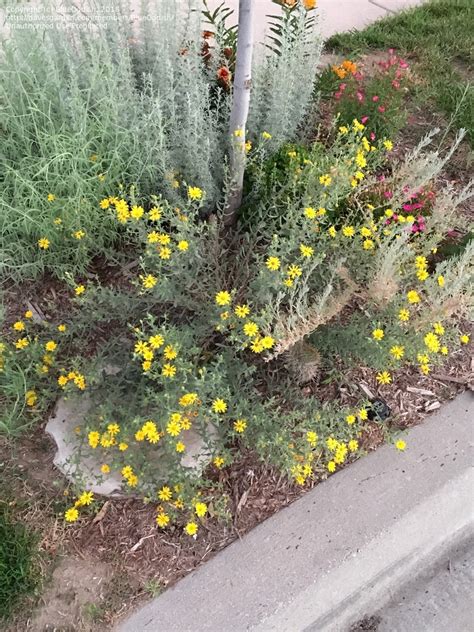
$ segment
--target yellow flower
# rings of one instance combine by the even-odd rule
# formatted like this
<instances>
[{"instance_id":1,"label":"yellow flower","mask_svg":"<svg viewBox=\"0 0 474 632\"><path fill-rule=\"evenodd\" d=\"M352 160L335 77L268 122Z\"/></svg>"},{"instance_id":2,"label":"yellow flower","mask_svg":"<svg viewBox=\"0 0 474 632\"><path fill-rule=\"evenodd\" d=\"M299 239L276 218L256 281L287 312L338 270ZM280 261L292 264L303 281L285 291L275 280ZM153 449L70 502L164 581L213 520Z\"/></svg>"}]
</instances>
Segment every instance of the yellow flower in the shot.
<instances>
[{"instance_id":1,"label":"yellow flower","mask_svg":"<svg viewBox=\"0 0 474 632\"><path fill-rule=\"evenodd\" d=\"M162 528L166 527L169 523L170 522L170 518L167 514L163 512L159 512L157 515L156 520L157 525L161 528Z\"/></svg>"},{"instance_id":2,"label":"yellow flower","mask_svg":"<svg viewBox=\"0 0 474 632\"><path fill-rule=\"evenodd\" d=\"M25 399L26 403L29 407L33 407L36 403L38 398L36 393L34 390L30 390L25 393Z\"/></svg>"},{"instance_id":3,"label":"yellow flower","mask_svg":"<svg viewBox=\"0 0 474 632\"><path fill-rule=\"evenodd\" d=\"M383 372L379 372L376 376L376 379L379 384L386 385L391 383L392 379L390 373L387 371L381 371Z\"/></svg>"},{"instance_id":4,"label":"yellow flower","mask_svg":"<svg viewBox=\"0 0 474 632\"><path fill-rule=\"evenodd\" d=\"M55 200L56 198L56 196L54 194L50 193L47 196L47 200L51 202Z\"/></svg>"},{"instance_id":5,"label":"yellow flower","mask_svg":"<svg viewBox=\"0 0 474 632\"><path fill-rule=\"evenodd\" d=\"M203 191L198 187L196 187L188 186L188 195L189 199L194 200L201 200L203 196Z\"/></svg>"},{"instance_id":6,"label":"yellow flower","mask_svg":"<svg viewBox=\"0 0 474 632\"><path fill-rule=\"evenodd\" d=\"M301 244L300 247L300 252L303 257L309 258L314 254L314 250L312 247Z\"/></svg>"},{"instance_id":7,"label":"yellow flower","mask_svg":"<svg viewBox=\"0 0 474 632\"><path fill-rule=\"evenodd\" d=\"M400 439L396 441L395 446L398 450L403 451L406 449L406 442L403 440Z\"/></svg>"},{"instance_id":8,"label":"yellow flower","mask_svg":"<svg viewBox=\"0 0 474 632\"><path fill-rule=\"evenodd\" d=\"M258 338L255 338L251 345L251 350L255 353L261 353L264 349L262 342L262 340Z\"/></svg>"},{"instance_id":9,"label":"yellow flower","mask_svg":"<svg viewBox=\"0 0 474 632\"><path fill-rule=\"evenodd\" d=\"M436 353L438 352L440 348L440 344L439 339L437 335L431 332L430 332L426 334L424 338L424 342L426 346L431 352Z\"/></svg>"},{"instance_id":10,"label":"yellow flower","mask_svg":"<svg viewBox=\"0 0 474 632\"><path fill-rule=\"evenodd\" d=\"M18 339L15 343L15 347L20 350L26 348L29 344L29 340L26 338L25 337Z\"/></svg>"},{"instance_id":11,"label":"yellow flower","mask_svg":"<svg viewBox=\"0 0 474 632\"><path fill-rule=\"evenodd\" d=\"M414 290L412 290L407 293L407 299L410 304L416 304L420 302L420 298L418 293Z\"/></svg>"},{"instance_id":12,"label":"yellow flower","mask_svg":"<svg viewBox=\"0 0 474 632\"><path fill-rule=\"evenodd\" d=\"M100 469L103 474L107 474L110 473L110 466L107 464L102 464Z\"/></svg>"},{"instance_id":13,"label":"yellow flower","mask_svg":"<svg viewBox=\"0 0 474 632\"><path fill-rule=\"evenodd\" d=\"M266 140L268 140L272 138L272 135L269 133L265 131L263 132L262 133L262 138Z\"/></svg>"},{"instance_id":14,"label":"yellow flower","mask_svg":"<svg viewBox=\"0 0 474 632\"><path fill-rule=\"evenodd\" d=\"M439 275L437 278L437 282L439 286L440 287L444 287L445 283L445 279L443 275Z\"/></svg>"},{"instance_id":15,"label":"yellow flower","mask_svg":"<svg viewBox=\"0 0 474 632\"><path fill-rule=\"evenodd\" d=\"M216 294L215 299L216 304L220 306L224 306L230 304L231 300L231 296L229 292L225 291L221 291Z\"/></svg>"},{"instance_id":16,"label":"yellow flower","mask_svg":"<svg viewBox=\"0 0 474 632\"><path fill-rule=\"evenodd\" d=\"M20 321L16 321L12 326L15 331L21 331L25 330L25 326L24 322Z\"/></svg>"},{"instance_id":17,"label":"yellow flower","mask_svg":"<svg viewBox=\"0 0 474 632\"><path fill-rule=\"evenodd\" d=\"M461 344L468 344L470 339L470 336L467 334L463 334L460 336L460 340Z\"/></svg>"},{"instance_id":18,"label":"yellow flower","mask_svg":"<svg viewBox=\"0 0 474 632\"><path fill-rule=\"evenodd\" d=\"M433 324L433 327L436 334L440 335L444 335L445 331L445 329L441 322L437 322Z\"/></svg>"},{"instance_id":19,"label":"yellow flower","mask_svg":"<svg viewBox=\"0 0 474 632\"><path fill-rule=\"evenodd\" d=\"M239 129L234 130L233 135L237 138L242 138L244 135L244 130L241 128L237 128Z\"/></svg>"},{"instance_id":20,"label":"yellow flower","mask_svg":"<svg viewBox=\"0 0 474 632\"><path fill-rule=\"evenodd\" d=\"M181 453L185 451L186 447L184 443L180 441L178 443L177 441L175 448L176 452Z\"/></svg>"},{"instance_id":21,"label":"yellow flower","mask_svg":"<svg viewBox=\"0 0 474 632\"><path fill-rule=\"evenodd\" d=\"M367 239L363 241L363 248L366 250L370 250L375 248L375 244L373 240L369 239Z\"/></svg>"},{"instance_id":22,"label":"yellow flower","mask_svg":"<svg viewBox=\"0 0 474 632\"><path fill-rule=\"evenodd\" d=\"M418 270L416 275L419 280L421 281L425 281L429 276L429 274L427 270Z\"/></svg>"},{"instance_id":23,"label":"yellow flower","mask_svg":"<svg viewBox=\"0 0 474 632\"><path fill-rule=\"evenodd\" d=\"M148 275L140 277L142 281L142 284L145 289L151 289L157 284L158 280L154 275L148 274Z\"/></svg>"},{"instance_id":24,"label":"yellow flower","mask_svg":"<svg viewBox=\"0 0 474 632\"><path fill-rule=\"evenodd\" d=\"M164 364L164 365L162 369L162 375L165 377L174 377L176 373L176 367L173 365L168 364Z\"/></svg>"},{"instance_id":25,"label":"yellow flower","mask_svg":"<svg viewBox=\"0 0 474 632\"><path fill-rule=\"evenodd\" d=\"M292 279L299 277L302 275L302 269L298 266L293 264L288 267L288 276Z\"/></svg>"},{"instance_id":26,"label":"yellow flower","mask_svg":"<svg viewBox=\"0 0 474 632\"><path fill-rule=\"evenodd\" d=\"M430 370L430 366L427 364L421 364L420 366L420 370L422 374L427 375L429 374Z\"/></svg>"},{"instance_id":27,"label":"yellow flower","mask_svg":"<svg viewBox=\"0 0 474 632\"><path fill-rule=\"evenodd\" d=\"M79 515L77 508L73 507L71 507L65 511L64 517L67 522L74 522L78 519Z\"/></svg>"},{"instance_id":28,"label":"yellow flower","mask_svg":"<svg viewBox=\"0 0 474 632\"><path fill-rule=\"evenodd\" d=\"M93 492L88 491L90 492L84 491L78 498L76 502L76 506L89 506L94 500L94 496Z\"/></svg>"},{"instance_id":29,"label":"yellow flower","mask_svg":"<svg viewBox=\"0 0 474 632\"><path fill-rule=\"evenodd\" d=\"M274 346L275 342L275 340L270 336L266 336L261 339L261 343L264 349L270 349Z\"/></svg>"},{"instance_id":30,"label":"yellow flower","mask_svg":"<svg viewBox=\"0 0 474 632\"><path fill-rule=\"evenodd\" d=\"M169 501L172 497L172 492L170 488L171 487L165 486L163 487L162 487L158 493L158 496L160 500L165 501Z\"/></svg>"},{"instance_id":31,"label":"yellow flower","mask_svg":"<svg viewBox=\"0 0 474 632\"><path fill-rule=\"evenodd\" d=\"M187 535L193 536L197 534L198 529L198 525L194 522L190 522L185 526L184 530Z\"/></svg>"},{"instance_id":32,"label":"yellow flower","mask_svg":"<svg viewBox=\"0 0 474 632\"><path fill-rule=\"evenodd\" d=\"M126 451L128 448L129 447L127 443L123 442L120 442L118 446L119 451Z\"/></svg>"},{"instance_id":33,"label":"yellow flower","mask_svg":"<svg viewBox=\"0 0 474 632\"><path fill-rule=\"evenodd\" d=\"M162 214L159 208L155 207L152 207L148 213L148 216L151 221L157 221L161 219Z\"/></svg>"},{"instance_id":34,"label":"yellow flower","mask_svg":"<svg viewBox=\"0 0 474 632\"><path fill-rule=\"evenodd\" d=\"M222 399L218 398L219 399L214 400L212 404L212 410L216 413L224 413L226 412L228 407L226 402Z\"/></svg>"},{"instance_id":35,"label":"yellow flower","mask_svg":"<svg viewBox=\"0 0 474 632\"><path fill-rule=\"evenodd\" d=\"M197 393L187 393L181 397L179 401L179 404L184 407L190 406L196 402L198 398Z\"/></svg>"},{"instance_id":36,"label":"yellow flower","mask_svg":"<svg viewBox=\"0 0 474 632\"><path fill-rule=\"evenodd\" d=\"M315 209L312 207L306 207L304 210L304 215L309 219L314 219L317 217L317 213Z\"/></svg>"},{"instance_id":37,"label":"yellow flower","mask_svg":"<svg viewBox=\"0 0 474 632\"><path fill-rule=\"evenodd\" d=\"M358 411L358 415L361 421L364 421L368 419L368 413L366 409L364 408L363 408Z\"/></svg>"},{"instance_id":38,"label":"yellow flower","mask_svg":"<svg viewBox=\"0 0 474 632\"><path fill-rule=\"evenodd\" d=\"M38 245L40 249L44 249L45 250L49 248L50 246L50 242L47 238L43 237L38 240Z\"/></svg>"},{"instance_id":39,"label":"yellow flower","mask_svg":"<svg viewBox=\"0 0 474 632\"><path fill-rule=\"evenodd\" d=\"M373 338L378 341L382 340L384 337L384 331L381 329L375 329L374 331L373 329L372 336Z\"/></svg>"},{"instance_id":40,"label":"yellow flower","mask_svg":"<svg viewBox=\"0 0 474 632\"><path fill-rule=\"evenodd\" d=\"M152 349L157 349L161 347L164 343L164 339L162 335L158 334L154 335L149 338L149 343Z\"/></svg>"},{"instance_id":41,"label":"yellow flower","mask_svg":"<svg viewBox=\"0 0 474 632\"><path fill-rule=\"evenodd\" d=\"M140 219L144 214L144 210L142 206L133 205L131 209L130 214L131 217L136 220Z\"/></svg>"},{"instance_id":42,"label":"yellow flower","mask_svg":"<svg viewBox=\"0 0 474 632\"><path fill-rule=\"evenodd\" d=\"M159 251L159 257L164 260L166 260L170 259L171 255L171 251L170 248L166 247L162 247Z\"/></svg>"},{"instance_id":43,"label":"yellow flower","mask_svg":"<svg viewBox=\"0 0 474 632\"><path fill-rule=\"evenodd\" d=\"M366 128L365 127L362 123L360 123L357 118L353 119L353 127L354 131L362 131Z\"/></svg>"},{"instance_id":44,"label":"yellow flower","mask_svg":"<svg viewBox=\"0 0 474 632\"><path fill-rule=\"evenodd\" d=\"M335 238L337 232L335 227L334 226L330 226L328 230L328 233L330 237Z\"/></svg>"},{"instance_id":45,"label":"yellow flower","mask_svg":"<svg viewBox=\"0 0 474 632\"><path fill-rule=\"evenodd\" d=\"M216 468L221 469L223 466L225 462L224 458L220 456L216 456L213 460L213 464L214 464Z\"/></svg>"},{"instance_id":46,"label":"yellow flower","mask_svg":"<svg viewBox=\"0 0 474 632\"><path fill-rule=\"evenodd\" d=\"M251 150L252 146L252 144L250 140L247 140L245 144L245 150L247 153Z\"/></svg>"},{"instance_id":47,"label":"yellow flower","mask_svg":"<svg viewBox=\"0 0 474 632\"><path fill-rule=\"evenodd\" d=\"M59 376L57 381L60 386L63 387L68 383L68 379L66 376L62 375L60 376Z\"/></svg>"},{"instance_id":48,"label":"yellow flower","mask_svg":"<svg viewBox=\"0 0 474 632\"><path fill-rule=\"evenodd\" d=\"M410 313L409 310L405 309L401 309L399 312L399 320L403 322L407 322L408 321L410 317Z\"/></svg>"},{"instance_id":49,"label":"yellow flower","mask_svg":"<svg viewBox=\"0 0 474 632\"><path fill-rule=\"evenodd\" d=\"M356 440L353 439L348 442L348 447L350 452L356 452L358 449L359 445L357 440Z\"/></svg>"},{"instance_id":50,"label":"yellow flower","mask_svg":"<svg viewBox=\"0 0 474 632\"><path fill-rule=\"evenodd\" d=\"M388 140L384 140L383 143L384 146L387 151L391 151L393 149L393 145L392 141Z\"/></svg>"},{"instance_id":51,"label":"yellow flower","mask_svg":"<svg viewBox=\"0 0 474 632\"><path fill-rule=\"evenodd\" d=\"M250 309L248 305L244 304L242 305L237 305L234 310L235 315L240 318L244 318L250 314Z\"/></svg>"},{"instance_id":52,"label":"yellow flower","mask_svg":"<svg viewBox=\"0 0 474 632\"><path fill-rule=\"evenodd\" d=\"M108 433L113 436L114 436L120 433L120 426L116 423L110 423L112 424L108 424L107 429Z\"/></svg>"},{"instance_id":53,"label":"yellow flower","mask_svg":"<svg viewBox=\"0 0 474 632\"><path fill-rule=\"evenodd\" d=\"M163 353L165 358L169 360L172 360L176 358L178 354L176 350L172 345L168 345L167 348L166 346Z\"/></svg>"},{"instance_id":54,"label":"yellow flower","mask_svg":"<svg viewBox=\"0 0 474 632\"><path fill-rule=\"evenodd\" d=\"M349 131L348 127L346 126L340 126L339 129L339 133L342 135L346 135Z\"/></svg>"},{"instance_id":55,"label":"yellow flower","mask_svg":"<svg viewBox=\"0 0 474 632\"><path fill-rule=\"evenodd\" d=\"M351 414L350 414L346 416L346 422L350 425L354 424L356 420L356 419L355 415Z\"/></svg>"},{"instance_id":56,"label":"yellow flower","mask_svg":"<svg viewBox=\"0 0 474 632\"><path fill-rule=\"evenodd\" d=\"M73 233L73 237L77 239L78 240L80 240L85 237L86 233L82 230L78 230Z\"/></svg>"},{"instance_id":57,"label":"yellow flower","mask_svg":"<svg viewBox=\"0 0 474 632\"><path fill-rule=\"evenodd\" d=\"M183 252L188 250L189 246L189 244L186 240L182 240L178 242L178 250L183 251Z\"/></svg>"},{"instance_id":58,"label":"yellow flower","mask_svg":"<svg viewBox=\"0 0 474 632\"><path fill-rule=\"evenodd\" d=\"M326 187L330 185L332 181L332 179L330 175L328 174L324 174L319 177L319 180L320 184Z\"/></svg>"},{"instance_id":59,"label":"yellow flower","mask_svg":"<svg viewBox=\"0 0 474 632\"><path fill-rule=\"evenodd\" d=\"M404 355L404 347L400 345L393 345L390 350L390 354L396 359L401 359Z\"/></svg>"},{"instance_id":60,"label":"yellow flower","mask_svg":"<svg viewBox=\"0 0 474 632\"><path fill-rule=\"evenodd\" d=\"M64 324L61 324L57 326L58 331L64 333L62 332L66 332L67 328L68 327Z\"/></svg>"},{"instance_id":61,"label":"yellow flower","mask_svg":"<svg viewBox=\"0 0 474 632\"><path fill-rule=\"evenodd\" d=\"M244 334L249 337L252 337L258 334L258 325L252 321L248 321L243 327Z\"/></svg>"},{"instance_id":62,"label":"yellow flower","mask_svg":"<svg viewBox=\"0 0 474 632\"><path fill-rule=\"evenodd\" d=\"M76 296L78 296L82 295L85 291L86 289L84 285L78 285L80 286L76 286L74 291L75 291Z\"/></svg>"},{"instance_id":63,"label":"yellow flower","mask_svg":"<svg viewBox=\"0 0 474 632\"><path fill-rule=\"evenodd\" d=\"M242 433L246 430L247 424L246 420L242 419L237 419L234 423L234 430L238 433Z\"/></svg>"},{"instance_id":64,"label":"yellow flower","mask_svg":"<svg viewBox=\"0 0 474 632\"><path fill-rule=\"evenodd\" d=\"M273 257L269 257L266 261L266 266L269 270L274 271L278 270L280 267L280 260L278 257L272 256Z\"/></svg>"},{"instance_id":65,"label":"yellow flower","mask_svg":"<svg viewBox=\"0 0 474 632\"><path fill-rule=\"evenodd\" d=\"M316 432L312 431L308 431L306 434L306 440L310 445L311 447L315 447L317 443L318 439L318 436Z\"/></svg>"},{"instance_id":66,"label":"yellow flower","mask_svg":"<svg viewBox=\"0 0 474 632\"><path fill-rule=\"evenodd\" d=\"M355 233L355 231L354 227L350 226L344 226L342 230L343 235L346 237L353 237Z\"/></svg>"},{"instance_id":67,"label":"yellow flower","mask_svg":"<svg viewBox=\"0 0 474 632\"><path fill-rule=\"evenodd\" d=\"M205 503L201 502L196 502L195 507L195 511L197 516L201 518L204 517L207 512L207 506Z\"/></svg>"},{"instance_id":68,"label":"yellow flower","mask_svg":"<svg viewBox=\"0 0 474 632\"><path fill-rule=\"evenodd\" d=\"M442 346L440 350L441 354L446 355L448 355L449 351L447 346Z\"/></svg>"},{"instance_id":69,"label":"yellow flower","mask_svg":"<svg viewBox=\"0 0 474 632\"><path fill-rule=\"evenodd\" d=\"M33 312L31 310L27 310L24 315L25 318L27 319L31 319L33 316Z\"/></svg>"},{"instance_id":70,"label":"yellow flower","mask_svg":"<svg viewBox=\"0 0 474 632\"><path fill-rule=\"evenodd\" d=\"M106 177L105 174L102 173L97 175L98 179L100 182L104 182Z\"/></svg>"},{"instance_id":71,"label":"yellow flower","mask_svg":"<svg viewBox=\"0 0 474 632\"><path fill-rule=\"evenodd\" d=\"M329 461L327 465L327 468L330 473L334 473L336 469L336 463L333 461Z\"/></svg>"},{"instance_id":72,"label":"yellow flower","mask_svg":"<svg viewBox=\"0 0 474 632\"><path fill-rule=\"evenodd\" d=\"M51 340L47 342L45 346L46 351L53 352L57 348L57 344L55 341Z\"/></svg>"},{"instance_id":73,"label":"yellow flower","mask_svg":"<svg viewBox=\"0 0 474 632\"><path fill-rule=\"evenodd\" d=\"M109 208L110 204L110 200L107 198L105 198L101 200L99 204L100 208L104 210Z\"/></svg>"}]
</instances>

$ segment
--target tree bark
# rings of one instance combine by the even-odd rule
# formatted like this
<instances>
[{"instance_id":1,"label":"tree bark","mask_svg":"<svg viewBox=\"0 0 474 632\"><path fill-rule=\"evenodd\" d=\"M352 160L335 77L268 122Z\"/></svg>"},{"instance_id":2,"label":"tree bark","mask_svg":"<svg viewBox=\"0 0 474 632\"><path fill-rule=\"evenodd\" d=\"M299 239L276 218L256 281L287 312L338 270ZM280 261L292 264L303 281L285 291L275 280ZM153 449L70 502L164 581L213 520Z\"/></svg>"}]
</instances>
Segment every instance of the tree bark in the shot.
<instances>
[{"instance_id":1,"label":"tree bark","mask_svg":"<svg viewBox=\"0 0 474 632\"><path fill-rule=\"evenodd\" d=\"M230 118L229 132L231 139L230 161L231 179L231 190L227 207L224 214L224 222L227 227L235 224L237 217L237 213L242 201L243 186L246 158L246 126L249 109L251 85L251 74L253 47L253 30L254 0L239 0L238 38L237 42L236 65L233 89L233 100Z\"/></svg>"}]
</instances>

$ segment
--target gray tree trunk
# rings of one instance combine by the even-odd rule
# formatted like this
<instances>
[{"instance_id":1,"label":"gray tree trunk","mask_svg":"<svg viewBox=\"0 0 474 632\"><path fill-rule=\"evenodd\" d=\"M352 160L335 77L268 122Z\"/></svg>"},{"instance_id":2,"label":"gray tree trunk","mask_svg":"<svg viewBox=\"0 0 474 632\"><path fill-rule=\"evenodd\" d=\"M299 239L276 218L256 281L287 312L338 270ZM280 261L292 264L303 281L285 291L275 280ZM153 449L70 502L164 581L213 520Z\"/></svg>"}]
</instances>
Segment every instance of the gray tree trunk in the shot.
<instances>
[{"instance_id":1,"label":"gray tree trunk","mask_svg":"<svg viewBox=\"0 0 474 632\"><path fill-rule=\"evenodd\" d=\"M252 58L253 48L253 26L254 4L255 0L239 0L238 36L236 58L236 65L233 89L233 100L230 120L229 133L231 137L230 167L231 171L232 186L227 208L224 215L224 220L226 227L235 224L237 213L242 201L243 185L246 157L246 126L250 102Z\"/></svg>"}]
</instances>

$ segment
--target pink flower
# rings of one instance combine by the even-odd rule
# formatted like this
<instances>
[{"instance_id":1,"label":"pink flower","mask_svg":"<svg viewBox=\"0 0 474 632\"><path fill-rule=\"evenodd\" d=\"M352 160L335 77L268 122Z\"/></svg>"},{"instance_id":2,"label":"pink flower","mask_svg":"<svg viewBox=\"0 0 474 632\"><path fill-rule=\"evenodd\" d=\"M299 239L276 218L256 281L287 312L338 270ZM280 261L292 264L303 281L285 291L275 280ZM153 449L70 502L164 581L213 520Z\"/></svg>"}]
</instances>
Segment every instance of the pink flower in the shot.
<instances>
[{"instance_id":1,"label":"pink flower","mask_svg":"<svg viewBox=\"0 0 474 632\"><path fill-rule=\"evenodd\" d=\"M364 96L362 92L361 91L357 91L356 95L359 102L363 102L364 100Z\"/></svg>"},{"instance_id":2,"label":"pink flower","mask_svg":"<svg viewBox=\"0 0 474 632\"><path fill-rule=\"evenodd\" d=\"M386 199L391 199L393 197L393 193L390 191L385 191L383 194Z\"/></svg>"},{"instance_id":3,"label":"pink flower","mask_svg":"<svg viewBox=\"0 0 474 632\"><path fill-rule=\"evenodd\" d=\"M361 123L365 125L365 124L369 119L369 117L367 116L363 116L361 119Z\"/></svg>"},{"instance_id":4,"label":"pink flower","mask_svg":"<svg viewBox=\"0 0 474 632\"><path fill-rule=\"evenodd\" d=\"M392 87L395 89L399 89L400 87L400 82L396 80L393 80L392 83Z\"/></svg>"},{"instance_id":5,"label":"pink flower","mask_svg":"<svg viewBox=\"0 0 474 632\"><path fill-rule=\"evenodd\" d=\"M376 95L375 94L372 98L373 103L374 102L378 102L380 97Z\"/></svg>"},{"instance_id":6,"label":"pink flower","mask_svg":"<svg viewBox=\"0 0 474 632\"><path fill-rule=\"evenodd\" d=\"M377 108L380 113L384 113L385 111L385 106L381 105L382 106L378 106L378 108Z\"/></svg>"},{"instance_id":7,"label":"pink flower","mask_svg":"<svg viewBox=\"0 0 474 632\"><path fill-rule=\"evenodd\" d=\"M375 133L373 131L372 133L371 131L370 136L371 141L375 141L376 137Z\"/></svg>"},{"instance_id":8,"label":"pink flower","mask_svg":"<svg viewBox=\"0 0 474 632\"><path fill-rule=\"evenodd\" d=\"M377 176L377 180L381 182L385 180L385 175L382 174Z\"/></svg>"}]
</instances>

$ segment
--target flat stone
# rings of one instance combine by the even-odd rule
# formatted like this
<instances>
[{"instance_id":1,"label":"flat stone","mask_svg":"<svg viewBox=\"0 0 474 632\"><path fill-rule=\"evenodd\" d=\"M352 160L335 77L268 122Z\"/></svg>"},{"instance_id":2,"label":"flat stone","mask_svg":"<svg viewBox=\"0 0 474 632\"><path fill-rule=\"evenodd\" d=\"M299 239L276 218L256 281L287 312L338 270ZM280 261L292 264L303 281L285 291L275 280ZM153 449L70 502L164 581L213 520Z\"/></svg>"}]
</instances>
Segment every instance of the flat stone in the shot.
<instances>
[{"instance_id":1,"label":"flat stone","mask_svg":"<svg viewBox=\"0 0 474 632\"><path fill-rule=\"evenodd\" d=\"M100 469L103 461L100 457L100 452L95 452L83 447L83 434L78 432L84 423L84 418L93 407L93 402L87 393L79 396L69 397L61 397L58 401L54 412L47 424L45 429L47 433L51 435L57 446L57 451L53 461L55 465L64 475L67 479L85 489L100 495L112 497L128 497L133 495L123 489L121 476L116 471L106 475L102 474ZM186 445L186 449L181 459L181 465L201 473L211 459L211 454L202 438L194 429L181 432L180 437ZM214 426L208 425L208 434L211 439L217 435Z\"/></svg>"}]
</instances>

